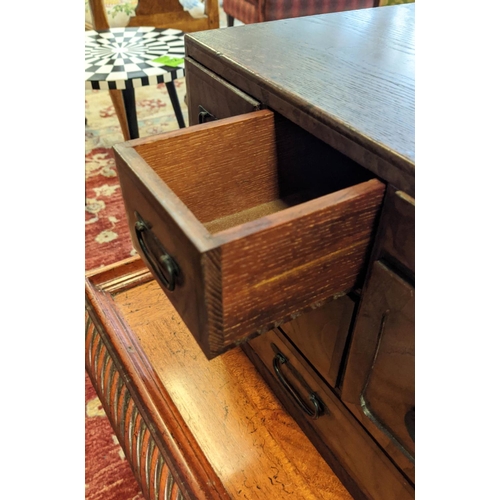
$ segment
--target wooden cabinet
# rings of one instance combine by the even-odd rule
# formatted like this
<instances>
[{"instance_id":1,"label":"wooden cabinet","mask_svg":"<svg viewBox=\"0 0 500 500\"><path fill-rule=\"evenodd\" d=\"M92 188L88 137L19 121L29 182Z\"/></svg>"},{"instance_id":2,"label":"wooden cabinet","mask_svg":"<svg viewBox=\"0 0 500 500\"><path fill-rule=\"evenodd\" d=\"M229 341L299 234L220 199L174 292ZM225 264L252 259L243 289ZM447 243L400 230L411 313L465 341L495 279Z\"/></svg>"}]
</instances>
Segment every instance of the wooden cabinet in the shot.
<instances>
[{"instance_id":1,"label":"wooden cabinet","mask_svg":"<svg viewBox=\"0 0 500 500\"><path fill-rule=\"evenodd\" d=\"M186 35L186 73L191 128L134 141L115 148L132 238L138 250L208 359L239 345L355 499L406 500L414 497L415 465L414 313L415 277L415 209L413 4L278 21Z\"/></svg>"},{"instance_id":2,"label":"wooden cabinet","mask_svg":"<svg viewBox=\"0 0 500 500\"><path fill-rule=\"evenodd\" d=\"M299 183L297 177L282 167L281 151L295 151L294 161L299 171L309 164L309 156L294 128L267 109L190 127L173 133L115 146L115 154L132 240L209 359L244 341L269 330L304 310L336 295L347 293L359 285L368 257L375 225L386 186L348 159L334 151L327 152L315 167L330 168L333 174L316 189L315 183L304 181Z\"/></svg>"},{"instance_id":3,"label":"wooden cabinet","mask_svg":"<svg viewBox=\"0 0 500 500\"><path fill-rule=\"evenodd\" d=\"M376 216L369 245L370 256L357 271L356 286L330 292L335 298L291 314L291 320L241 346L334 471L341 477L354 497L382 500L414 497L415 466L414 313L415 252L414 147L413 4L293 20L232 30L194 34L186 36L187 78L196 78L195 89L188 90L193 114L199 106L215 109L210 89L214 85L230 85L271 111L288 126L276 135L277 149L281 148L279 172L284 186L327 186L336 173L328 158L333 152L353 161L342 174L349 178L349 168L372 174L387 187L381 213ZM225 115L241 115L241 107L225 99L220 103ZM297 237L276 233L284 247L294 248ZM296 281L308 280L306 268L294 275ZM325 283L319 273L312 288L321 289ZM337 228L351 224L342 215ZM289 303L286 287L280 293ZM404 31L394 29L398 24L407 26ZM280 142L282 132L287 140Z\"/></svg>"}]
</instances>

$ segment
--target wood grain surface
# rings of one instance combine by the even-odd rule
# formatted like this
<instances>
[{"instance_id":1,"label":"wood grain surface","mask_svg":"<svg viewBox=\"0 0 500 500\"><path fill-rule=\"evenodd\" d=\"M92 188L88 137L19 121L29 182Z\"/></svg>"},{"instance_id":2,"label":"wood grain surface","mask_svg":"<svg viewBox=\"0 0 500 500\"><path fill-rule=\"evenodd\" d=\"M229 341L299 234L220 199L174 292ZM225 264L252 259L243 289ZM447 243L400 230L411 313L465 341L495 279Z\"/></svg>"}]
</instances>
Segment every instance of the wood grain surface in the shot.
<instances>
[{"instance_id":1,"label":"wood grain surface","mask_svg":"<svg viewBox=\"0 0 500 500\"><path fill-rule=\"evenodd\" d=\"M356 302L348 296L343 296L307 313L302 315L295 319L280 326L279 329L289 338L316 370L332 388L336 387L347 337L350 329Z\"/></svg>"},{"instance_id":2,"label":"wood grain surface","mask_svg":"<svg viewBox=\"0 0 500 500\"><path fill-rule=\"evenodd\" d=\"M195 216L199 221L203 223L244 210L279 197L278 178L276 168L277 157L275 141L274 117L272 113L266 110L188 128L158 136L155 141L137 144L134 149L138 154ZM132 164L128 167L138 171L142 167Z\"/></svg>"},{"instance_id":3,"label":"wood grain surface","mask_svg":"<svg viewBox=\"0 0 500 500\"><path fill-rule=\"evenodd\" d=\"M302 362L300 352L275 330L255 339L245 345L244 350L250 354L253 350L258 356L256 363L265 379L305 432L331 465L340 477L343 473L342 468L352 479L345 479L346 487L351 488L352 480L357 487L350 490L355 498L366 498L372 500L409 500L414 498L415 492L412 484L404 479L400 472L376 444L372 438L352 416L348 410L308 364ZM312 419L300 408L278 380L273 365L275 351L271 346L272 342L288 360L286 364L291 364L300 377L294 377L289 369L282 367L286 377L305 402L311 405L309 398L311 393L316 394L324 404L325 414L316 419Z\"/></svg>"},{"instance_id":4,"label":"wood grain surface","mask_svg":"<svg viewBox=\"0 0 500 500\"><path fill-rule=\"evenodd\" d=\"M87 286L90 307L100 328L106 330L107 343L113 355L123 369L133 398L149 425L159 449L166 452L165 460L179 484L179 466L184 478L213 470L230 498L244 498L259 500L294 498L299 499L350 500L350 495L291 417L282 407L245 355L238 348L214 360L208 361L156 282L150 281L131 287L125 286L123 293L113 286L113 281L94 273ZM99 281L116 290L112 295L99 288ZM211 467L199 469L206 459ZM209 485L205 490L209 496L212 489ZM200 456L192 454L198 448ZM177 458L172 461L172 452Z\"/></svg>"},{"instance_id":5,"label":"wood grain surface","mask_svg":"<svg viewBox=\"0 0 500 500\"><path fill-rule=\"evenodd\" d=\"M214 240L221 241L220 271L222 278L224 306L221 319L224 329L223 347L227 347L242 338L242 333L248 333L248 337L269 330L304 309L333 295L346 293L358 285L367 256L379 205L384 193L384 186L374 179L367 182L277 213L251 223L228 229L214 236ZM218 342L216 336L221 327L215 324L213 346ZM209 272L218 272L207 268L207 281L210 277ZM261 324L260 332L254 328Z\"/></svg>"},{"instance_id":6,"label":"wood grain surface","mask_svg":"<svg viewBox=\"0 0 500 500\"><path fill-rule=\"evenodd\" d=\"M270 110L261 110L115 146L115 157L133 242L139 253L148 261L138 242L134 226L140 214L180 269L176 287L168 296L206 354L210 358L297 315L303 310L335 295L347 293L360 284L385 188L377 179L368 179L364 170L327 146L321 149L317 164L308 169L310 158L306 148L294 144L314 141L309 134L288 125L289 120L276 118ZM330 176L320 176L321 181L306 172L316 170L318 166L331 165ZM287 172L290 151L296 153Z\"/></svg>"},{"instance_id":7,"label":"wood grain surface","mask_svg":"<svg viewBox=\"0 0 500 500\"><path fill-rule=\"evenodd\" d=\"M415 407L415 288L378 260L373 266L373 270L363 295L353 334L342 390L342 399L381 444L406 474L410 481L415 482L415 443L405 425L405 414Z\"/></svg>"},{"instance_id":8,"label":"wood grain surface","mask_svg":"<svg viewBox=\"0 0 500 500\"><path fill-rule=\"evenodd\" d=\"M187 55L276 112L280 113L392 184L414 197L415 139L414 113L415 109L414 64L414 4L407 4L247 25L228 30L219 30L186 35L186 51Z\"/></svg>"}]
</instances>

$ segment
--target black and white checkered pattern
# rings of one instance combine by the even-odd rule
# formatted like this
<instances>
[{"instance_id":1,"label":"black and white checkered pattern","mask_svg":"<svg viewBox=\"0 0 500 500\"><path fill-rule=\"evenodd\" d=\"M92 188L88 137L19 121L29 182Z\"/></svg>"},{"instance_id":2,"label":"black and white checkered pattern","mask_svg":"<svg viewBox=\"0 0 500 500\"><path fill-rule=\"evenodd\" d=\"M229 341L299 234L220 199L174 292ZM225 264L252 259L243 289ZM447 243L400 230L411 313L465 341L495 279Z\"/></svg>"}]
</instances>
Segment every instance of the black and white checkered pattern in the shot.
<instances>
[{"instance_id":1,"label":"black and white checkered pattern","mask_svg":"<svg viewBox=\"0 0 500 500\"><path fill-rule=\"evenodd\" d=\"M159 29L151 27L131 27L129 28L112 28L108 30L94 31L86 31L85 60L85 79L86 89L117 89L134 88L168 82L184 76L184 63L177 67L166 66L151 61L165 55L174 58L184 58L184 32L173 29Z\"/></svg>"}]
</instances>

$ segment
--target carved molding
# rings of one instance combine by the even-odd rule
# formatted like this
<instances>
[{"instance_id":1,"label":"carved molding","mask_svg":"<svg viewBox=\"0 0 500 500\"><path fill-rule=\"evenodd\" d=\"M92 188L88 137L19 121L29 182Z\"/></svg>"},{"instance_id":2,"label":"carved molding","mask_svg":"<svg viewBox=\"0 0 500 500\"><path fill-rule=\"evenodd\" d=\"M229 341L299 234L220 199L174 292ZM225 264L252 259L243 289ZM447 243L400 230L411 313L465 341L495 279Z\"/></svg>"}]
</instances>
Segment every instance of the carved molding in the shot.
<instances>
[{"instance_id":1,"label":"carved molding","mask_svg":"<svg viewBox=\"0 0 500 500\"><path fill-rule=\"evenodd\" d=\"M86 334L86 353L85 360L86 370L128 460L145 496L151 500L187 500L180 489L166 463L147 425L132 398L126 383L117 368L87 310L85 314Z\"/></svg>"}]
</instances>

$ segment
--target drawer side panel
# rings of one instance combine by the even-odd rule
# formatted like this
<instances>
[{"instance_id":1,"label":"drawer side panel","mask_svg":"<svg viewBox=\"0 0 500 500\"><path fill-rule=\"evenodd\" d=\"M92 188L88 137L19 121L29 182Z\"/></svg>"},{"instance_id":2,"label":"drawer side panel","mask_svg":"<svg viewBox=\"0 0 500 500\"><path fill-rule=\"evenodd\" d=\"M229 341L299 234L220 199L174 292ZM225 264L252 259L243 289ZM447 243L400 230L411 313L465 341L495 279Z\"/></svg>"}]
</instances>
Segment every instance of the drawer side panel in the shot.
<instances>
[{"instance_id":1,"label":"drawer side panel","mask_svg":"<svg viewBox=\"0 0 500 500\"><path fill-rule=\"evenodd\" d=\"M376 180L372 180L314 201L315 209L284 223L278 223L254 233L232 241L222 246L222 293L224 308L223 326L226 333L224 340L226 346L247 337L264 332L289 319L305 308L337 294L343 294L356 287L364 267L372 238L373 229L386 186ZM282 214L274 214L279 221ZM266 223L262 219L259 224Z\"/></svg>"},{"instance_id":2,"label":"drawer side panel","mask_svg":"<svg viewBox=\"0 0 500 500\"><path fill-rule=\"evenodd\" d=\"M202 345L207 341L207 316L202 265L202 257L203 253L190 238L184 227L180 228L176 221L160 203L127 167L117 154L117 165L120 175L120 182L123 194L131 238L135 248L154 276L198 342ZM168 291L162 284L141 248L135 230L135 224L137 220L136 211L140 214L141 218L146 222L168 254L172 257L178 266L179 272L174 291Z\"/></svg>"}]
</instances>

